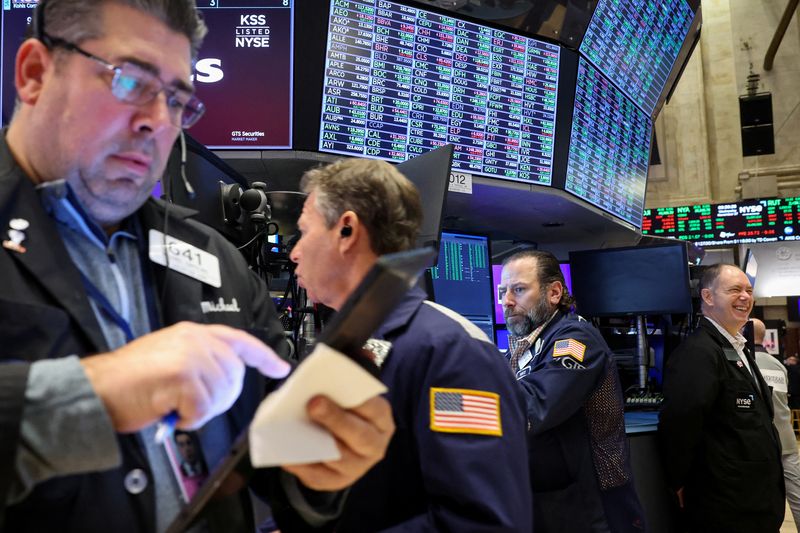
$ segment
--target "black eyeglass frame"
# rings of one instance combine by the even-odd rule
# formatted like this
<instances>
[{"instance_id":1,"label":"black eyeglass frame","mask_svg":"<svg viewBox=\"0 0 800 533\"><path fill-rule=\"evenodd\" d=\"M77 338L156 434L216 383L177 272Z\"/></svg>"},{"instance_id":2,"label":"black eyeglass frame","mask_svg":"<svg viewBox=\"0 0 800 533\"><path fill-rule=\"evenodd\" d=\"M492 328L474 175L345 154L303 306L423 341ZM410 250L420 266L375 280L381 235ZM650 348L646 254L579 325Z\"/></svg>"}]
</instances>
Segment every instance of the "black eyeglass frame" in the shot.
<instances>
[{"instance_id":1,"label":"black eyeglass frame","mask_svg":"<svg viewBox=\"0 0 800 533\"><path fill-rule=\"evenodd\" d=\"M193 125L201 118L205 111L205 106L194 93L182 89L169 86L152 73L140 66L126 61L118 66L85 50L70 41L43 33L39 39L49 48L59 47L71 52L75 52L95 62L113 74L110 88L112 93L119 101L135 105L144 105L152 101L162 90L167 98L168 106L171 110L176 102L180 107L181 111L179 115L170 114L173 123L176 127L187 129ZM136 69L151 77L154 82L158 82L161 86L156 90L146 91L142 90L138 98L130 99L120 95L115 89L120 86L123 70L126 66ZM178 97L179 92L189 94L189 99L183 104ZM175 123L175 118L179 118L179 124ZM124 86L122 90L130 92Z\"/></svg>"}]
</instances>

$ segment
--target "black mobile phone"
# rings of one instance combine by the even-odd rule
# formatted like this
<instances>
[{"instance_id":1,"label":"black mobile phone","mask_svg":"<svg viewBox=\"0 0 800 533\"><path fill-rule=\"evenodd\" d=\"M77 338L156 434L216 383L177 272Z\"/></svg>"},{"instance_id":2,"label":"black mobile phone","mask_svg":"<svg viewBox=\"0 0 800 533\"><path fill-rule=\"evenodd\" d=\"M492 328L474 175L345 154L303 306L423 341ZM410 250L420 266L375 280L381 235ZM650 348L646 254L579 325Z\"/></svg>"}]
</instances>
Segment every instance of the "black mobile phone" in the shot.
<instances>
[{"instance_id":1,"label":"black mobile phone","mask_svg":"<svg viewBox=\"0 0 800 533\"><path fill-rule=\"evenodd\" d=\"M348 356L371 374L378 376L379 368L363 353L362 348L371 335L384 321L410 288L414 286L423 270L431 265L437 254L432 247L418 249L381 256L319 336L317 342L321 342ZM189 529L249 452L248 428L244 429L237 438L227 454L214 469L206 481L167 529L167 533L178 533Z\"/></svg>"}]
</instances>

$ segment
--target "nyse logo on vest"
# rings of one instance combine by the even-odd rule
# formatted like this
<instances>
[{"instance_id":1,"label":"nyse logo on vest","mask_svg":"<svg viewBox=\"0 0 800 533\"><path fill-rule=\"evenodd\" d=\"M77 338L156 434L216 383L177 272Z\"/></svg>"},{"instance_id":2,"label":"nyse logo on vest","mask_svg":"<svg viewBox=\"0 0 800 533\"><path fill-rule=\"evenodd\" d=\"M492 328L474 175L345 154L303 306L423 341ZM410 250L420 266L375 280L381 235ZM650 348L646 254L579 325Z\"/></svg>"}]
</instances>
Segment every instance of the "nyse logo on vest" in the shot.
<instances>
[{"instance_id":1,"label":"nyse logo on vest","mask_svg":"<svg viewBox=\"0 0 800 533\"><path fill-rule=\"evenodd\" d=\"M755 404L755 399L753 394L745 393L738 393L735 399L736 407L737 410L750 410L754 408Z\"/></svg>"},{"instance_id":2,"label":"nyse logo on vest","mask_svg":"<svg viewBox=\"0 0 800 533\"><path fill-rule=\"evenodd\" d=\"M232 312L239 313L241 310L235 297L233 298L230 303L225 303L224 299L220 297L217 302L205 301L201 301L201 309L204 314L215 312Z\"/></svg>"}]
</instances>

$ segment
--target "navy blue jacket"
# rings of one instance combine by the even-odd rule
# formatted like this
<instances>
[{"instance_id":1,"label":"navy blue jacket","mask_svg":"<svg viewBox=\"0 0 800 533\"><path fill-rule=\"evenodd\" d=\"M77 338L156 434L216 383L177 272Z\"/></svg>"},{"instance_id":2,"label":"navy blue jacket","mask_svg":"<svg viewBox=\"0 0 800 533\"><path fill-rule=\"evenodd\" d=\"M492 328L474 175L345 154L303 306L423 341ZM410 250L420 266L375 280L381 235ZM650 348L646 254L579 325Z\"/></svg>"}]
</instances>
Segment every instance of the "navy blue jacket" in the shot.
<instances>
[{"instance_id":1,"label":"navy blue jacket","mask_svg":"<svg viewBox=\"0 0 800 533\"><path fill-rule=\"evenodd\" d=\"M479 329L449 309L424 301L424 292L417 289L411 291L375 335L392 342L393 347L382 367L381 379L387 386L397 428L385 458L352 487L338 531L399 531L518 532L531 530L530 488L527 473L524 412L521 398L505 360ZM486 391L499 395L502 436L444 432L432 430L432 388L459 389Z\"/></svg>"},{"instance_id":2,"label":"navy blue jacket","mask_svg":"<svg viewBox=\"0 0 800 533\"><path fill-rule=\"evenodd\" d=\"M531 350L532 360L517 373L518 383L525 390L529 428L528 440L534 508L534 530L538 533L562 531L574 533L610 530L615 533L644 531L644 516L633 485L628 441L625 434L622 393L615 363L609 348L597 329L577 315L559 312L541 333Z\"/></svg>"}]
</instances>

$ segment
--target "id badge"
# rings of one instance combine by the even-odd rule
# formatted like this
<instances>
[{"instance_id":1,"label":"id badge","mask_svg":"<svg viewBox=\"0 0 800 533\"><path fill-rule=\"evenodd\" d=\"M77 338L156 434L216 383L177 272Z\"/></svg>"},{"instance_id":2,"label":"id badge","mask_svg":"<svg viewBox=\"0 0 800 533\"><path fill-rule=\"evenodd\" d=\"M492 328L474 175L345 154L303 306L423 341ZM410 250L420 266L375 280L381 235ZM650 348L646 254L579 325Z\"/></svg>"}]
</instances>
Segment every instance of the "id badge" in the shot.
<instances>
[{"instance_id":1,"label":"id badge","mask_svg":"<svg viewBox=\"0 0 800 533\"><path fill-rule=\"evenodd\" d=\"M154 229L149 229L149 257L151 261L193 278L216 288L221 288L221 277L218 257L211 254L186 242L163 233Z\"/></svg>"}]
</instances>

